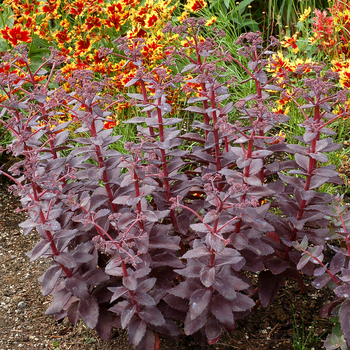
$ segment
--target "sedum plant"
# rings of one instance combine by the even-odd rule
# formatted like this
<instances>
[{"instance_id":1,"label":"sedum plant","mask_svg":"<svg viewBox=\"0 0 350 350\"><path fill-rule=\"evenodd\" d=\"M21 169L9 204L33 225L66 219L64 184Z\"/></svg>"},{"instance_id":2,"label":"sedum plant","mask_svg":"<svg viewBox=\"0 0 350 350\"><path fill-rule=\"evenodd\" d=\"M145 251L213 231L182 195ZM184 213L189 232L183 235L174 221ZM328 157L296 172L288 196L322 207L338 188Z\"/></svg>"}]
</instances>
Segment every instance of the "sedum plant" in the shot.
<instances>
[{"instance_id":1,"label":"sedum plant","mask_svg":"<svg viewBox=\"0 0 350 350\"><path fill-rule=\"evenodd\" d=\"M101 47L99 57L115 55L133 63L137 72L123 87L139 86L140 93L129 92L129 103L138 107L143 114L126 121L137 125L138 141L125 143L126 154L121 154L112 147L120 138L104 127L110 108L124 98L100 93L109 85L109 78L97 82L89 70L74 71L68 79L58 70L53 81L61 86L51 90L49 84L56 69L65 59L53 48L50 56L34 73L29 68L26 49L20 46L3 56L3 64L9 65L8 74L0 72L0 87L8 98L1 103L2 124L13 133L14 139L7 151L24 157L5 174L15 182L9 189L20 198L28 219L21 224L25 235L35 228L41 238L28 255L33 262L40 257L50 258L51 265L40 279L44 295L52 294L53 300L46 313L60 319L67 317L74 326L81 319L108 341L113 327L126 328L132 346L142 349L159 349L160 336L178 340L182 333L179 324L183 324L183 333L194 336L200 344L217 342L223 331L232 332L236 321L246 316L260 303L264 308L271 303L287 277L297 280L302 291L305 287L299 270L309 275L315 273L313 260L304 261L305 252L299 248L306 240L315 246L322 246L330 233L330 220L324 217L332 196L317 191L318 187L327 182L341 183L333 166L322 166L328 159L325 153L340 148L327 135L334 133L327 127L340 116L331 112L347 99L347 91L336 89L337 73L323 70L323 64L313 65L310 77L303 77L304 88L292 88L285 70L269 78L265 70L271 63L278 40L272 37L265 44L258 33L243 34L238 40L240 60L236 59L215 40L225 33L216 29L212 38L200 36L206 20L187 18L178 27L168 23L162 32L178 35L161 64L150 71L145 69L142 51L145 40L120 38L115 41L116 51ZM273 111L275 92L281 92L295 103L304 119L305 135L296 137L300 144L288 144L277 134L280 123L286 123L290 117ZM174 108L166 96L184 83L191 96L185 110L194 114L193 132L183 134L179 126L182 120L171 113ZM222 62L240 65L255 88L249 95L233 104L228 85L238 84L233 77L226 77ZM63 108L79 120L82 126L75 131L77 138L70 139L68 124L55 123L54 116ZM179 60L188 62L181 73L172 73ZM252 285L248 272L259 273L258 286ZM69 83L71 91L67 92L62 86ZM39 83L36 78L39 74L45 76ZM272 156L280 156L280 161L273 160Z\"/></svg>"}]
</instances>

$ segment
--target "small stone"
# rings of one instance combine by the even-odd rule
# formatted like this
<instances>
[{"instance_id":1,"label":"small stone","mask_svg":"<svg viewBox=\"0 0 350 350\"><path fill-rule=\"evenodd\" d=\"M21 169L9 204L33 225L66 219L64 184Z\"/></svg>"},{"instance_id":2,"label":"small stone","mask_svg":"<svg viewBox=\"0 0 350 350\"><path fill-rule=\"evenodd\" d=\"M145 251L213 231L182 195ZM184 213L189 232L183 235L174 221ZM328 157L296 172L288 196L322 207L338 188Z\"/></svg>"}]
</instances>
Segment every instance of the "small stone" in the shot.
<instances>
[{"instance_id":1,"label":"small stone","mask_svg":"<svg viewBox=\"0 0 350 350\"><path fill-rule=\"evenodd\" d=\"M22 309L26 308L27 304L23 301L20 301L17 306L18 306L18 308Z\"/></svg>"}]
</instances>

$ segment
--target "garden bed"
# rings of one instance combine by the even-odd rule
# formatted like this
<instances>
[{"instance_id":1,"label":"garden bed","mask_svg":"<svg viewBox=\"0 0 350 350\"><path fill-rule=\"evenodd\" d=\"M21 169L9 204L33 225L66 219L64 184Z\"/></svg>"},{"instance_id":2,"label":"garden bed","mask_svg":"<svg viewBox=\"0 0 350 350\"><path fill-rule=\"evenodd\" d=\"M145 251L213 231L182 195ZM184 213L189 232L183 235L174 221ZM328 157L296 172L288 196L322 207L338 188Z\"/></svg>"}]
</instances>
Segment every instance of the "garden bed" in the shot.
<instances>
[{"instance_id":1,"label":"garden bed","mask_svg":"<svg viewBox=\"0 0 350 350\"><path fill-rule=\"evenodd\" d=\"M25 253L31 250L39 238L35 231L24 237L18 225L24 219L25 215L16 213L16 209L21 203L6 190L10 182L1 175L0 180L0 264L2 272L0 276L0 349L89 349L116 349L121 350L132 349L128 342L127 334L123 331L115 330L111 342L107 343L99 339L96 332L86 328L81 322L75 329L65 320L60 323L55 320L53 316L45 316L45 310L49 306L51 298L42 296L40 283L37 278L44 273L49 262L43 259L31 264ZM310 334L309 346L315 349L321 349L326 333L316 342L316 338L331 330L333 324L328 320L320 317L319 312L326 300L332 300L332 293L329 289L315 290L307 281L307 292L302 295L296 282L289 280L281 290L272 305L267 308L258 307L251 315L236 322L236 329L229 335L225 333L216 345L202 347L197 344L192 337L183 336L180 342L175 343L166 339L161 340L161 349L192 349L267 349L300 349L293 342L293 326L297 325L300 338L303 331L306 338Z\"/></svg>"}]
</instances>

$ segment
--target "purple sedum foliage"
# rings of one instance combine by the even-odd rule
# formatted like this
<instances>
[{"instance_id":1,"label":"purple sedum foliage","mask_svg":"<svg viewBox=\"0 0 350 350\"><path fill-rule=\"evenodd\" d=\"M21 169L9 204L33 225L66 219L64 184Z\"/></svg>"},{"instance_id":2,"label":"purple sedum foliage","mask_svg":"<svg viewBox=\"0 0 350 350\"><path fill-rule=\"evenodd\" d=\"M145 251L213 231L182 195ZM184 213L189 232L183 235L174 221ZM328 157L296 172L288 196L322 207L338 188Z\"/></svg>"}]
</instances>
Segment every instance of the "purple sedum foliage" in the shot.
<instances>
[{"instance_id":1,"label":"purple sedum foliage","mask_svg":"<svg viewBox=\"0 0 350 350\"><path fill-rule=\"evenodd\" d=\"M331 196L316 190L324 183L342 183L333 165L323 166L328 160L326 153L340 148L328 136L333 132L326 127L339 117L331 111L347 99L346 91L336 91L337 77L334 72L323 72L323 65L313 65L301 88L285 89L290 86L287 71L270 77L264 68L273 63L273 49L280 44L274 37L264 44L259 32L244 34L237 41L239 55L248 61L247 67L215 41L225 33L214 30L214 38L198 39L205 20L188 18L177 28L168 23L163 32L172 31L188 41L188 47L172 46L164 63L146 73L141 56L142 39L127 40L122 37L116 40L120 54L101 48L100 55L117 55L135 64L138 72L124 87L139 86L142 93L128 93L131 103L140 108L144 116L131 118L126 123L137 124L139 142L126 142L127 154L121 154L110 147L121 138L103 127L111 106L123 97L100 97L100 93L108 84L108 80L97 81L89 70L76 71L66 80L58 69L63 60L55 50L41 68L22 77L0 74L0 86L9 98L0 104L2 122L15 138L7 150L15 156L21 155L25 158L11 167L9 176L15 183L9 189L20 198L29 218L21 224L25 235L35 228L42 238L28 255L32 262L40 257L51 258L51 265L40 279L44 295L52 294L53 300L46 312L59 319L67 317L74 326L81 319L88 327L96 329L102 339L109 340L113 326L127 329L131 346L141 349L159 349L159 336L177 340L181 334L177 321L183 321L185 334L194 336L199 342L212 344L218 341L223 330L231 333L237 320L249 314L258 300L264 308L270 304L287 278L297 279L302 291L305 287L299 271L316 276L315 287L337 282L336 292L339 318L346 342L350 342L348 283L349 278L348 253L340 248L329 267L313 268L322 261L325 240L330 237ZM287 144L272 133L290 118L272 111L273 105L272 91L294 101L304 119L305 135L296 137L298 144ZM193 86L186 110L194 115L193 132L180 134L181 118L172 117L172 106L166 100L167 93L184 80L186 72L191 72ZM239 64L255 87L251 94L235 102L224 102L231 97L227 84L238 85L234 76L223 82L225 70L219 63ZM49 128L54 116L62 107L80 121L81 127L74 133L86 136L71 139L66 123ZM3 58L14 67L19 56L26 62L26 52L19 46L16 53ZM68 93L61 87L50 89L49 83L54 71L56 83L68 82L74 92ZM34 79L44 66L49 67L47 84L39 85ZM181 73L171 74L178 58L189 61ZM12 91L24 82L32 84L23 97ZM259 274L258 287L254 287L246 275L248 271ZM272 160L275 154L285 155L281 161Z\"/></svg>"}]
</instances>

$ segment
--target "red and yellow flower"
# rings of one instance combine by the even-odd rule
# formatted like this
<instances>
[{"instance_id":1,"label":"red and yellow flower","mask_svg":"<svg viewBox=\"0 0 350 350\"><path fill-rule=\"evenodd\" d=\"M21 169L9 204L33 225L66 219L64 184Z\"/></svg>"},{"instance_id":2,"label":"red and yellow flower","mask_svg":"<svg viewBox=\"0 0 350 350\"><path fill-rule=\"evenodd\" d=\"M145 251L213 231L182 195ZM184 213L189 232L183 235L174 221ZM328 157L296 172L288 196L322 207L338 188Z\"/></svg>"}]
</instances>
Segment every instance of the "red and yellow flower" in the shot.
<instances>
[{"instance_id":1,"label":"red and yellow flower","mask_svg":"<svg viewBox=\"0 0 350 350\"><path fill-rule=\"evenodd\" d=\"M296 53L300 50L299 49L296 42L297 42L297 37L298 33L296 33L291 37L285 36L284 39L281 43L282 47L289 48L287 47L292 47L292 51L295 53Z\"/></svg>"},{"instance_id":2,"label":"red and yellow flower","mask_svg":"<svg viewBox=\"0 0 350 350\"><path fill-rule=\"evenodd\" d=\"M9 28L7 25L5 29L0 30L1 35L3 39L7 40L14 46L18 45L18 43L23 42L25 42L30 43L32 40L30 31L26 29L22 30L21 25L16 25L12 28Z\"/></svg>"},{"instance_id":3,"label":"red and yellow flower","mask_svg":"<svg viewBox=\"0 0 350 350\"><path fill-rule=\"evenodd\" d=\"M205 0L188 0L186 4L185 6L184 4L184 8L190 12L196 13L207 6L207 4Z\"/></svg>"},{"instance_id":4,"label":"red and yellow flower","mask_svg":"<svg viewBox=\"0 0 350 350\"><path fill-rule=\"evenodd\" d=\"M311 7L309 6L308 8L304 10L304 12L300 17L298 20L298 22L302 22L306 20L309 16L311 13Z\"/></svg>"}]
</instances>

